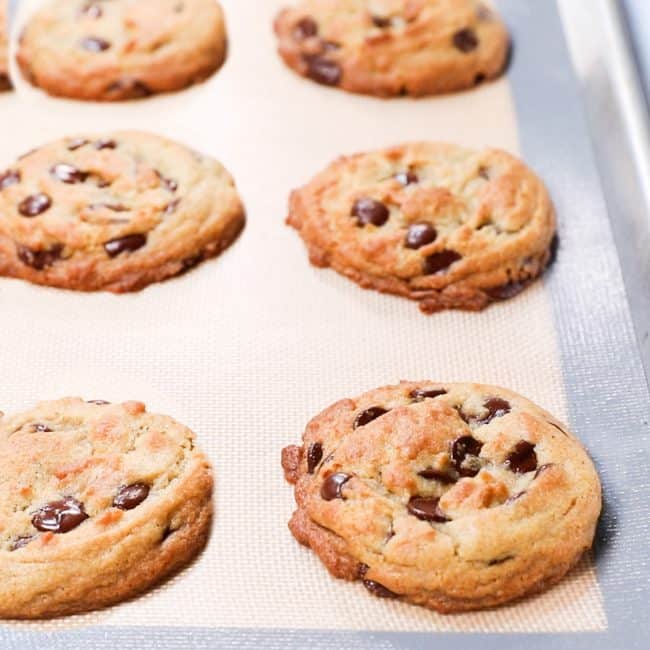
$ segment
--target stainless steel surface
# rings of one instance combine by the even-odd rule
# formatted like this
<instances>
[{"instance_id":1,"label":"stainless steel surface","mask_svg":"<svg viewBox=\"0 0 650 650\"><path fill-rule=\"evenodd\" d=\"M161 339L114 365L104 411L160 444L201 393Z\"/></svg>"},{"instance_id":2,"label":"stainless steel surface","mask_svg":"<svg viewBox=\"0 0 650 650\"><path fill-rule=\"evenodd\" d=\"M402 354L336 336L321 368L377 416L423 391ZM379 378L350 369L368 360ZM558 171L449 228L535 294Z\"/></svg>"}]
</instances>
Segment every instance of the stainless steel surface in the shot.
<instances>
[{"instance_id":1,"label":"stainless steel surface","mask_svg":"<svg viewBox=\"0 0 650 650\"><path fill-rule=\"evenodd\" d=\"M650 375L650 121L621 1L614 0L559 0L560 7L572 57L581 86L586 114L591 128L592 142L609 211L612 228L618 252L646 375Z\"/></svg>"}]
</instances>

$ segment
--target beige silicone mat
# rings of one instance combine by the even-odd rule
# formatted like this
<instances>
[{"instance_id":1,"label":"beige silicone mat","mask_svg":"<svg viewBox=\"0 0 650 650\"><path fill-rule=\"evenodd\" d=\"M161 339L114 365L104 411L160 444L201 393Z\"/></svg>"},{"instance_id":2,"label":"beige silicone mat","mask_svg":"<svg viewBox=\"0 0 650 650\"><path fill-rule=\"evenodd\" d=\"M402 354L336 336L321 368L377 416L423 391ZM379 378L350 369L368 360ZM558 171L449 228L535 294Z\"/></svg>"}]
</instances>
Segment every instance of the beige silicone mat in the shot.
<instances>
[{"instance_id":1,"label":"beige silicone mat","mask_svg":"<svg viewBox=\"0 0 650 650\"><path fill-rule=\"evenodd\" d=\"M371 598L361 585L332 580L314 556L294 542L285 525L292 510L292 492L283 481L279 460L282 446L297 441L307 420L334 400L404 378L486 382L509 386L565 419L567 415L559 353L547 290L541 282L515 299L478 314L456 312L424 317L414 303L362 290L332 272L310 268L302 242L283 224L288 193L339 154L421 139L448 140L471 146L496 146L518 154L517 118L506 79L465 93L433 99L384 101L349 95L305 82L283 67L275 53L271 22L283 0L224 0L231 40L228 62L219 74L203 86L167 97L119 105L95 105L50 99L21 83L16 94L0 97L2 123L16 125L3 133L0 169L20 154L51 139L75 133L137 128L161 133L219 158L233 172L247 207L249 223L240 240L221 257L184 276L133 295L81 294L35 287L18 281L0 279L0 350L5 376L0 386L0 408L9 413L45 398L75 395L112 400L139 399L191 426L213 461L217 476L217 516L209 548L189 570L146 596L103 612L45 624L18 624L22 628L48 629L78 625L343 629L348 630L549 631L603 630L608 625L591 561L585 560L567 579L547 593L495 611L445 617L417 607ZM22 0L22 10L39 3Z\"/></svg>"}]
</instances>

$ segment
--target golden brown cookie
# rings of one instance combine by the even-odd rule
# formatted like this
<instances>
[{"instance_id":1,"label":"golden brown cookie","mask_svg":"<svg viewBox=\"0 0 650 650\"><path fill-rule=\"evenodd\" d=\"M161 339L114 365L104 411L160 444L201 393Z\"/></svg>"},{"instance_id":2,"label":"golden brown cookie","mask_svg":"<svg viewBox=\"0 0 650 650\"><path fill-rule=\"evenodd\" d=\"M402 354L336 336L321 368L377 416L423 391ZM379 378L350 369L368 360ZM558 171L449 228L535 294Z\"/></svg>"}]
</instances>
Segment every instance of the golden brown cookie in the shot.
<instances>
[{"instance_id":1,"label":"golden brown cookie","mask_svg":"<svg viewBox=\"0 0 650 650\"><path fill-rule=\"evenodd\" d=\"M449 144L419 142L340 158L291 196L287 222L298 230L308 249L311 262L320 268L329 266L363 286L418 301L423 312L428 313L450 308L478 310L495 301L514 296L542 273L552 257L556 227L554 210L544 184L527 166L506 152L491 149L476 151Z\"/></svg>"},{"instance_id":2,"label":"golden brown cookie","mask_svg":"<svg viewBox=\"0 0 650 650\"><path fill-rule=\"evenodd\" d=\"M509 50L509 37L504 25L495 13L477 0L301 0L294 7L283 10L276 19L275 28L279 41L279 51L286 64L300 74L322 84L339 87L349 91L385 97L401 95L422 96L461 90L498 76L504 68Z\"/></svg>"},{"instance_id":3,"label":"golden brown cookie","mask_svg":"<svg viewBox=\"0 0 650 650\"><path fill-rule=\"evenodd\" d=\"M207 258L217 255L234 241L244 225L244 211L231 176L218 162L164 138L141 132L118 132L109 134L78 136L62 139L26 154L0 175L0 274L52 286L80 290L134 291L185 271Z\"/></svg>"},{"instance_id":4,"label":"golden brown cookie","mask_svg":"<svg viewBox=\"0 0 650 650\"><path fill-rule=\"evenodd\" d=\"M591 546L601 506L600 482L592 463L579 441L548 413L512 391L487 385L402 382L335 403L307 424L302 445L285 448L282 461L287 480L294 485L297 507L289 526L297 540L312 549L335 577L361 581L376 596L401 599L446 613L492 607L544 589L561 579Z\"/></svg>"},{"instance_id":5,"label":"golden brown cookie","mask_svg":"<svg viewBox=\"0 0 650 650\"><path fill-rule=\"evenodd\" d=\"M43 618L85 611L119 602L146 589L189 562L202 549L208 539L212 513L212 477L208 460L195 446L193 432L169 417L147 413L143 404L136 401L115 405L70 398L38 404L34 409L0 420L0 618Z\"/></svg>"},{"instance_id":6,"label":"golden brown cookie","mask_svg":"<svg viewBox=\"0 0 650 650\"><path fill-rule=\"evenodd\" d=\"M17 59L25 78L50 94L84 100L111 101L137 98L151 94L178 90L206 79L222 65L226 55L226 31L222 10L217 0L49 0L28 22L21 38Z\"/></svg>"}]
</instances>

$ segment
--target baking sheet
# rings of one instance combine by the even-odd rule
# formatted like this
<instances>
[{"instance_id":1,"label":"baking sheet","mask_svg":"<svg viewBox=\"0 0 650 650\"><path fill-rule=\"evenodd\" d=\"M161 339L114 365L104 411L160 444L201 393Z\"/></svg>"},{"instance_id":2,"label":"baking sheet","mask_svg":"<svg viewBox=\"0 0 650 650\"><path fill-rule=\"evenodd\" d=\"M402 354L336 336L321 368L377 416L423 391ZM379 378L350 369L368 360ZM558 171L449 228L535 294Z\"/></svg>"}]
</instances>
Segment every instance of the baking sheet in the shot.
<instances>
[{"instance_id":1,"label":"baking sheet","mask_svg":"<svg viewBox=\"0 0 650 650\"><path fill-rule=\"evenodd\" d=\"M641 541L637 532L647 530L642 489L628 496L627 506L642 510L632 537L610 517L622 489L615 474L631 456L647 413L647 387L638 363L618 267L554 3L499 2L514 31L518 49L508 78L466 93L441 98L384 102L323 88L296 78L275 56L270 20L282 1L224 0L231 36L230 56L224 69L206 85L176 95L121 105L93 105L50 99L19 83L18 96L0 98L3 121L19 126L4 135L0 168L31 147L72 132L140 128L160 132L218 157L233 172L248 209L249 223L240 241L222 257L180 278L131 296L85 295L35 287L11 280L0 280L0 351L11 380L0 386L1 408L9 413L43 398L72 394L116 400L137 398L193 427L217 471L217 515L211 544L197 563L165 586L135 601L98 613L42 624L6 624L0 628L0 641L19 646L79 642L91 646L165 643L166 647L264 646L429 647L447 638L430 632L595 632L588 639L605 639L618 625L616 566ZM568 421L587 444L602 472L609 506L600 533L607 547L597 555L598 579L589 559L553 591L496 611L445 617L411 606L369 598L362 587L331 580L315 557L294 542L285 527L292 508L291 490L282 481L278 452L284 444L297 441L307 419L333 400L403 378L483 381L511 386ZM561 219L562 246L558 262L547 278L517 298L480 314L446 313L424 318L413 303L364 291L331 272L309 268L302 243L282 224L288 192L339 154L413 139L444 139L474 146L498 146L520 154L548 181ZM613 454L604 444L611 434L620 442ZM553 43L541 69L536 55ZM465 634L463 647L483 637ZM516 638L500 634L500 647ZM622 365L611 368L612 352ZM583 638L555 635L554 641Z\"/></svg>"}]
</instances>

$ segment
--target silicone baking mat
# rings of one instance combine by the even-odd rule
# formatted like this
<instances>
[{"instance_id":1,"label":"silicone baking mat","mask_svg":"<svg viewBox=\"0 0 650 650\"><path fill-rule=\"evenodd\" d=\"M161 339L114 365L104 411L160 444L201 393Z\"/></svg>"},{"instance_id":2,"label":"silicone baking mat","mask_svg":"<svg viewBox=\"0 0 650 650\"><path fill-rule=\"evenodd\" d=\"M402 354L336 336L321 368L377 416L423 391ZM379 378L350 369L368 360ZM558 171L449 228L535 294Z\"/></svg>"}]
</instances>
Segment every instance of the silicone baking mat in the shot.
<instances>
[{"instance_id":1,"label":"silicone baking mat","mask_svg":"<svg viewBox=\"0 0 650 650\"><path fill-rule=\"evenodd\" d=\"M0 390L1 409L9 413L40 400L71 394L111 400L139 399L191 426L214 463L217 481L217 511L211 543L197 562L163 586L133 601L100 612L43 623L6 623L0 626L2 647L262 647L429 648L449 642L448 634L463 633L462 648L498 643L501 648L552 642L563 647L630 647L649 625L638 618L648 580L646 538L648 391L634 340L619 268L557 9L552 1L504 0L496 4L514 33L515 55L507 77L465 93L429 99L384 101L351 95L303 81L285 68L275 53L271 22L282 1L223 0L231 38L227 65L206 84L178 94L118 105L98 105L51 99L20 82L17 94L0 98L4 125L0 168L38 144L73 133L135 128L156 131L217 157L232 171L247 207L248 225L239 241L221 257L184 276L133 295L77 294L0 279L0 347L5 371ZM315 557L293 540L285 526L293 507L291 490L283 482L278 455L285 444L298 441L306 420L331 402L402 378L477 381L511 386L569 422L593 455L603 479L606 503L595 552L558 586L539 596L497 610L445 617L423 609L370 597L361 585L332 580ZM417 139L448 140L471 146L497 146L522 156L548 183L559 214L561 245L557 263L545 279L515 299L476 314L457 312L424 317L413 303L362 290L332 272L310 268L300 239L283 224L288 194L337 155ZM21 1L21 15L37 2Z\"/></svg>"}]
</instances>

